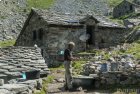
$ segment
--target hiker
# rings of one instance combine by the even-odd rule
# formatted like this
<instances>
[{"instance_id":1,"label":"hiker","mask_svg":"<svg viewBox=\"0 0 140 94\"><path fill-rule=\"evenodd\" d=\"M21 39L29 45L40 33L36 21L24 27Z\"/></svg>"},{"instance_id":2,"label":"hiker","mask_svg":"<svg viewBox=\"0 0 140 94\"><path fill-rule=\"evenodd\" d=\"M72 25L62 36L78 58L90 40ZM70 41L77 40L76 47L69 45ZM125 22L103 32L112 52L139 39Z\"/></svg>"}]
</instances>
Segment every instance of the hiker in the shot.
<instances>
[{"instance_id":1,"label":"hiker","mask_svg":"<svg viewBox=\"0 0 140 94\"><path fill-rule=\"evenodd\" d=\"M64 54L64 60L65 74L65 89L72 90L73 89L72 82L72 74L71 71L72 73L71 68L71 64L73 59L74 59L72 55L72 49L74 48L75 44L74 42L69 42L68 45L67 49L65 49Z\"/></svg>"}]
</instances>

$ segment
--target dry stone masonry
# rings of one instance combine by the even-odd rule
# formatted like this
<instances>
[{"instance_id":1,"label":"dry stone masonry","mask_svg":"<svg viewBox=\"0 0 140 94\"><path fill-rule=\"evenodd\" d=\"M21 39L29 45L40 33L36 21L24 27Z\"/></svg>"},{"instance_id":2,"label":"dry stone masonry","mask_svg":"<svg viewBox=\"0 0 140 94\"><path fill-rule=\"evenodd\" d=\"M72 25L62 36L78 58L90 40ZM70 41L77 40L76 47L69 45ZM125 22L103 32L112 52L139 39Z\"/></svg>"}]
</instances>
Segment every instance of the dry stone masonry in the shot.
<instances>
[{"instance_id":1,"label":"dry stone masonry","mask_svg":"<svg viewBox=\"0 0 140 94\"><path fill-rule=\"evenodd\" d=\"M82 74L87 76L94 77L96 79L98 79L98 84L102 85L100 84L106 85L104 84L113 85L115 84L116 86L117 84L122 85L139 85L140 81L140 66L139 61L134 59L132 55L117 55L119 56L109 58L108 60L102 60L104 59L100 56L95 56L95 61L93 62L88 62L87 64L83 65L83 72Z\"/></svg>"},{"instance_id":2,"label":"dry stone masonry","mask_svg":"<svg viewBox=\"0 0 140 94\"><path fill-rule=\"evenodd\" d=\"M60 51L64 51L65 47L66 47L68 42L71 41L75 42L76 46L74 50L74 52L78 52L82 51L86 49L95 48L103 48L111 46L115 46L123 41L124 43L125 35L130 32L124 26L117 23L115 23L111 21L105 17L102 17L91 14L86 15L86 14L77 15L75 14L64 14L42 9L32 9L29 16L28 17L17 40L15 45L18 46L34 46L35 44L42 49L42 53L45 60L49 67L53 67L57 65L54 64L58 64L56 60L57 56ZM86 40L89 42L86 42L85 37L86 35L91 36Z\"/></svg>"},{"instance_id":3,"label":"dry stone masonry","mask_svg":"<svg viewBox=\"0 0 140 94\"><path fill-rule=\"evenodd\" d=\"M42 79L38 79L41 77L45 77L49 74L49 70L41 54L41 50L39 48L35 47L8 47L6 48L0 48L0 82L1 86L0 87L0 94L32 94L33 89L36 87L37 87L37 83L43 84L42 83ZM2 93L1 92L7 92L7 93ZM13 93L8 93L9 92L11 92ZM23 76L25 76L26 74L26 77ZM24 74L25 72L25 75ZM3 80L5 81L2 81ZM24 92L26 93L23 93ZM32 93L29 93L30 92Z\"/></svg>"}]
</instances>

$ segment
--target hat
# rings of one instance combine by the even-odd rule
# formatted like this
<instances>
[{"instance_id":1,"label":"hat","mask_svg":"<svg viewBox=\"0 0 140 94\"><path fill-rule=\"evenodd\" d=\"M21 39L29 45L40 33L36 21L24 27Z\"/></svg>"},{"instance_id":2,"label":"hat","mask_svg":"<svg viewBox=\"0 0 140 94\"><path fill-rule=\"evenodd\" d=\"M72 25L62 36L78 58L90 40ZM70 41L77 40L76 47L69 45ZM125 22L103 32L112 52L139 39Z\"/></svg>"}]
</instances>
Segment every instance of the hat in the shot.
<instances>
[{"instance_id":1,"label":"hat","mask_svg":"<svg viewBox=\"0 0 140 94\"><path fill-rule=\"evenodd\" d=\"M72 45L75 46L75 43L73 42L69 42L68 45Z\"/></svg>"}]
</instances>

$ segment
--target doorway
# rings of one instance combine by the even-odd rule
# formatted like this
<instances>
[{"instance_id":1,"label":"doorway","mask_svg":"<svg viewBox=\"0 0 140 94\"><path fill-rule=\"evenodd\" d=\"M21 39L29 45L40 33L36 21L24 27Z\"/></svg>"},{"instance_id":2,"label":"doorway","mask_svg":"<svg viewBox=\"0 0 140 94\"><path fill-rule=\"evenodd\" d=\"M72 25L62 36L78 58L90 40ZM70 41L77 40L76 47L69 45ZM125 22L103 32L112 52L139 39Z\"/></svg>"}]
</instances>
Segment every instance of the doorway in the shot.
<instances>
[{"instance_id":1,"label":"doorway","mask_svg":"<svg viewBox=\"0 0 140 94\"><path fill-rule=\"evenodd\" d=\"M86 32L89 36L89 39L87 41L87 45L95 45L95 40L94 27L92 26L87 26L86 28Z\"/></svg>"}]
</instances>

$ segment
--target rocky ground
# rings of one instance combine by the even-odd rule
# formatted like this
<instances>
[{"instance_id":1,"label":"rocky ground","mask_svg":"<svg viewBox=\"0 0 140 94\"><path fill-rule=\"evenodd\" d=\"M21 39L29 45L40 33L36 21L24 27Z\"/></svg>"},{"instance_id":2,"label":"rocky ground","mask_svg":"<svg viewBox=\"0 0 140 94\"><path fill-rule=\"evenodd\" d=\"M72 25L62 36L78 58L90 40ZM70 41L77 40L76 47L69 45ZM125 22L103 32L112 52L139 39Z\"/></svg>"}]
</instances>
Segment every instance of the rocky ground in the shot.
<instances>
[{"instance_id":1,"label":"rocky ground","mask_svg":"<svg viewBox=\"0 0 140 94\"><path fill-rule=\"evenodd\" d=\"M23 23L25 22L27 16L26 7L26 0L0 0L0 40L4 40L8 39L8 40L17 38L17 37L20 32L22 27L23 27Z\"/></svg>"},{"instance_id":2,"label":"rocky ground","mask_svg":"<svg viewBox=\"0 0 140 94\"><path fill-rule=\"evenodd\" d=\"M79 14L84 14L82 13L86 14L88 13L97 14L97 13L101 15L107 15L109 11L109 7L107 3L107 0L56 0L56 2L51 8L52 11L54 11L62 13L66 13Z\"/></svg>"}]
</instances>

